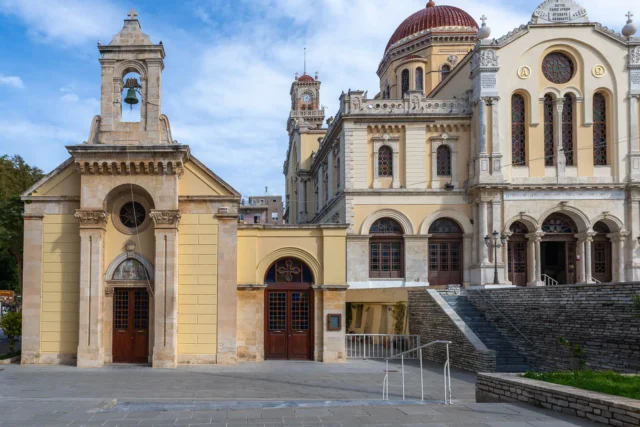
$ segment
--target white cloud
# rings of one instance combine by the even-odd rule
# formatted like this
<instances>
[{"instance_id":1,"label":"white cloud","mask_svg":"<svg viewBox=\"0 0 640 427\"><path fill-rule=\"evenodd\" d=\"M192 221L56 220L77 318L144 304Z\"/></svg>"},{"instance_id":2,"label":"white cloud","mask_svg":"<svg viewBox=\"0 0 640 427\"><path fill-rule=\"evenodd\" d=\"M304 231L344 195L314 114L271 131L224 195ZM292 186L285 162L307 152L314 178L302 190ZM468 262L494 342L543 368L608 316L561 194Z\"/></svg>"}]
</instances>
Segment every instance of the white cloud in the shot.
<instances>
[{"instance_id":1,"label":"white cloud","mask_svg":"<svg viewBox=\"0 0 640 427\"><path fill-rule=\"evenodd\" d=\"M65 102L78 102L79 98L76 94L70 93L67 94L61 97L61 100Z\"/></svg>"},{"instance_id":2,"label":"white cloud","mask_svg":"<svg viewBox=\"0 0 640 427\"><path fill-rule=\"evenodd\" d=\"M0 74L0 85L5 85L20 89L24 88L24 84L22 80L19 76L7 76Z\"/></svg>"},{"instance_id":3,"label":"white cloud","mask_svg":"<svg viewBox=\"0 0 640 427\"><path fill-rule=\"evenodd\" d=\"M81 45L88 40L97 41L102 37L106 37L117 32L117 23L123 19L126 9L117 7L113 3L100 0L89 1L79 0L0 0L0 13L8 14L17 16L28 26L29 34L39 40L47 42L60 42L66 45L73 46Z\"/></svg>"}]
</instances>

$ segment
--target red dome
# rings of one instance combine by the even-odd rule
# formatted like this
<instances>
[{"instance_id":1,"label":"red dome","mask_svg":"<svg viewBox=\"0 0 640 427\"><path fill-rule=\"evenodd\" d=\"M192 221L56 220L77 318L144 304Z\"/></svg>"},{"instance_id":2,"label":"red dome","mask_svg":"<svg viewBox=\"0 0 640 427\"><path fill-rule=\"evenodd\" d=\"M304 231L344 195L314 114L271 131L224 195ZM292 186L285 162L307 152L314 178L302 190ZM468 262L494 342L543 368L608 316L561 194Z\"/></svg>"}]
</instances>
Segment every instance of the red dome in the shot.
<instances>
[{"instance_id":1,"label":"red dome","mask_svg":"<svg viewBox=\"0 0 640 427\"><path fill-rule=\"evenodd\" d=\"M407 37L426 30L433 30L445 27L462 27L473 28L476 33L479 27L475 20L466 12L456 7L450 6L436 6L433 1L429 1L427 7L415 13L409 17L396 29L386 48L385 52L394 44Z\"/></svg>"},{"instance_id":2,"label":"red dome","mask_svg":"<svg viewBox=\"0 0 640 427\"><path fill-rule=\"evenodd\" d=\"M299 77L298 81L303 82L315 82L315 79L312 77L306 74L304 74L300 77Z\"/></svg>"}]
</instances>

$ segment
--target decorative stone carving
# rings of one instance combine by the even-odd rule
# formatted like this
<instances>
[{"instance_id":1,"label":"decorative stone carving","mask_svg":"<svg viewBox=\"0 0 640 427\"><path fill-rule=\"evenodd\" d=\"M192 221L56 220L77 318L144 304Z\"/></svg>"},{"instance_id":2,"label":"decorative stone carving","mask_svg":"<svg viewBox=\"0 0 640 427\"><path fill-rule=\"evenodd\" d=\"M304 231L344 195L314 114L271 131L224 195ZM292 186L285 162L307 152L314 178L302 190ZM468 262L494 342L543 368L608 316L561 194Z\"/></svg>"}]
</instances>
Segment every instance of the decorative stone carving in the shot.
<instances>
[{"instance_id":1,"label":"decorative stone carving","mask_svg":"<svg viewBox=\"0 0 640 427\"><path fill-rule=\"evenodd\" d=\"M531 22L534 24L571 23L585 23L589 22L586 9L573 0L546 0L534 11Z\"/></svg>"},{"instance_id":2,"label":"decorative stone carving","mask_svg":"<svg viewBox=\"0 0 640 427\"><path fill-rule=\"evenodd\" d=\"M108 217L108 212L101 210L87 210L77 209L74 215L74 217L80 221L80 228L106 228L107 221Z\"/></svg>"},{"instance_id":3,"label":"decorative stone carving","mask_svg":"<svg viewBox=\"0 0 640 427\"><path fill-rule=\"evenodd\" d=\"M491 45L502 45L507 43L528 32L528 25L521 25L521 26L509 32L505 35L495 40Z\"/></svg>"},{"instance_id":4,"label":"decorative stone carving","mask_svg":"<svg viewBox=\"0 0 640 427\"><path fill-rule=\"evenodd\" d=\"M527 66L520 66L517 73L519 78L525 80L523 79L528 79L531 75L531 69Z\"/></svg>"},{"instance_id":5,"label":"decorative stone carving","mask_svg":"<svg viewBox=\"0 0 640 427\"><path fill-rule=\"evenodd\" d=\"M625 41L626 43L626 39L622 34L599 23L595 23L595 29L605 34L615 38L621 41Z\"/></svg>"},{"instance_id":6,"label":"decorative stone carving","mask_svg":"<svg viewBox=\"0 0 640 427\"><path fill-rule=\"evenodd\" d=\"M177 228L181 217L180 210L152 210L150 215L154 222L156 228Z\"/></svg>"},{"instance_id":7,"label":"decorative stone carving","mask_svg":"<svg viewBox=\"0 0 640 427\"><path fill-rule=\"evenodd\" d=\"M495 50L491 49L485 49L479 51L475 53L472 59L472 69L481 68L491 68L499 66L499 58Z\"/></svg>"},{"instance_id":8,"label":"decorative stone carving","mask_svg":"<svg viewBox=\"0 0 640 427\"><path fill-rule=\"evenodd\" d=\"M152 160L140 162L131 162L119 161L101 162L77 161L76 164L81 175L175 175L181 177L184 173L184 166L182 162L178 161L174 162L170 161L163 161Z\"/></svg>"},{"instance_id":9,"label":"decorative stone carving","mask_svg":"<svg viewBox=\"0 0 640 427\"><path fill-rule=\"evenodd\" d=\"M597 78L601 78L605 76L606 74L606 69L602 64L598 64L594 66L592 70L592 75Z\"/></svg>"},{"instance_id":10,"label":"decorative stone carving","mask_svg":"<svg viewBox=\"0 0 640 427\"><path fill-rule=\"evenodd\" d=\"M459 59L458 55L453 54L448 57L448 62L453 65L458 64L456 63L460 60Z\"/></svg>"},{"instance_id":11,"label":"decorative stone carving","mask_svg":"<svg viewBox=\"0 0 640 427\"><path fill-rule=\"evenodd\" d=\"M640 46L635 46L629 53L629 65L636 65L640 66Z\"/></svg>"}]
</instances>

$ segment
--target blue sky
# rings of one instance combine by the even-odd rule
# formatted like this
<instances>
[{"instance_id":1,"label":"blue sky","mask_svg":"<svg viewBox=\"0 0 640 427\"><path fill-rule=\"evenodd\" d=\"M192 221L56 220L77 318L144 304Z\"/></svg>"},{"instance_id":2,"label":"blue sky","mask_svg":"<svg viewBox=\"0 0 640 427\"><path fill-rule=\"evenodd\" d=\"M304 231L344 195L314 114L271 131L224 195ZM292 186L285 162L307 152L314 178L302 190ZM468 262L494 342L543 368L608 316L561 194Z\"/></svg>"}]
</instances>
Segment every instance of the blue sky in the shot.
<instances>
[{"instance_id":1,"label":"blue sky","mask_svg":"<svg viewBox=\"0 0 640 427\"><path fill-rule=\"evenodd\" d=\"M272 193L282 193L284 185L282 171L288 140L285 129L289 108L289 89L295 73L302 71L302 48L308 47L308 72L319 71L322 84L321 103L326 107L328 116L335 114L340 93L348 88L367 90L373 97L379 84L375 72L389 38L395 29L405 18L425 5L426 0L129 0L0 0L0 153L21 155L30 163L48 172L68 157L64 145L80 144L87 139L92 116L99 114L100 72L96 42L108 43L121 28L128 11L133 7L137 10L142 27L155 43L162 40L167 54L163 79L163 111L171 121L174 140L191 145L192 153L244 195L262 194L266 185ZM463 8L477 19L486 13L494 36L498 37L529 20L538 2L489 0L481 2L450 0L446 3ZM624 25L628 9L640 13L637 0L581 1L589 13L589 17L619 31Z\"/></svg>"}]
</instances>

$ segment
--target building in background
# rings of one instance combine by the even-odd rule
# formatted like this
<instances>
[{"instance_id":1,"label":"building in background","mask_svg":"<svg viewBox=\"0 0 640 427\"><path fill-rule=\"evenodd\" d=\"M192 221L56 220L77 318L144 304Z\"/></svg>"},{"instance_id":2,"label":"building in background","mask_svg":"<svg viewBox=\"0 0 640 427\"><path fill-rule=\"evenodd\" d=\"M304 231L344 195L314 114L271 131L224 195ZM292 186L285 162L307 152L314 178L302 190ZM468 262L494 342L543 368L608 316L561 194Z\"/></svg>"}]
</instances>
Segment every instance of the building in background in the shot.
<instances>
[{"instance_id":1,"label":"building in background","mask_svg":"<svg viewBox=\"0 0 640 427\"><path fill-rule=\"evenodd\" d=\"M248 201L242 200L241 205L239 209L240 221L244 221L245 224L263 224L280 225L284 224L282 196L278 195L270 195L267 188L265 188L265 195L259 196L249 196Z\"/></svg>"}]
</instances>

